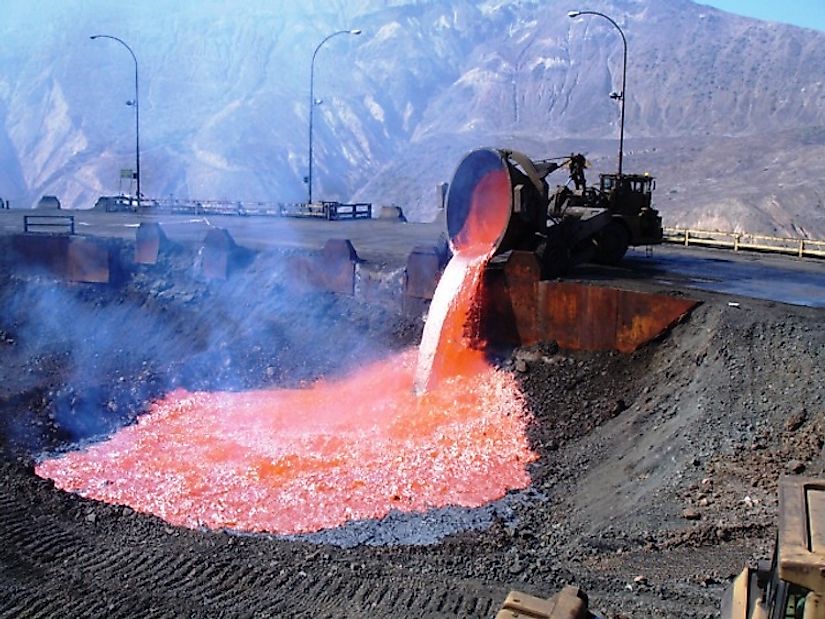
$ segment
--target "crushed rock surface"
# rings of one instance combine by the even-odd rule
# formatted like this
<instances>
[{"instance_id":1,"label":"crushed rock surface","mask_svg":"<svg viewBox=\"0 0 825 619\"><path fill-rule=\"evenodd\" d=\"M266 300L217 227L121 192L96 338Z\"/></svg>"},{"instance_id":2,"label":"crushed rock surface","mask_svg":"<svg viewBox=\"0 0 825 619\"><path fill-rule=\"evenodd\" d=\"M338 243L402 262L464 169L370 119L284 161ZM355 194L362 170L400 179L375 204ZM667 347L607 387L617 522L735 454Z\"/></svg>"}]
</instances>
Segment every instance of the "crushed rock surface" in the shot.
<instances>
[{"instance_id":1,"label":"crushed rock surface","mask_svg":"<svg viewBox=\"0 0 825 619\"><path fill-rule=\"evenodd\" d=\"M742 299L738 308L713 294L666 337L632 354L569 352L548 344L512 351L495 361L518 377L534 419L529 438L541 457L531 468L532 486L479 510L444 509L417 515L394 515L381 522L362 521L334 530L289 539L173 527L157 518L63 493L33 474L33 459L102 438L140 415L147 401L178 385L190 389L242 389L267 385L297 386L418 342L421 318L405 318L388 305L365 306L350 298L290 291L280 283L277 260L260 254L244 275L220 283L202 281L184 250L151 269L136 269L120 287L60 286L43 275L20 275L0 265L0 451L0 574L0 613L4 616L153 616L492 617L511 588L547 597L569 582L587 590L593 610L607 617L710 617L718 615L722 591L745 563L769 555L775 531L777 481L780 475L822 475L825 438L825 329L822 311Z\"/></svg>"}]
</instances>

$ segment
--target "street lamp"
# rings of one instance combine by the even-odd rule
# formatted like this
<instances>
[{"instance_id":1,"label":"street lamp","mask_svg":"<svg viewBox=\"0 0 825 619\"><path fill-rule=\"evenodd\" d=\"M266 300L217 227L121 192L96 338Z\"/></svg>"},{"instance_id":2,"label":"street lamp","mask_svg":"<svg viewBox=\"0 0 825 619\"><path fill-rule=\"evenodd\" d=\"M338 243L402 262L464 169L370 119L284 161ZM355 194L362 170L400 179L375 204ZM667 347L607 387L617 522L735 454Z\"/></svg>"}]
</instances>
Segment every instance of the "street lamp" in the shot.
<instances>
[{"instance_id":1,"label":"street lamp","mask_svg":"<svg viewBox=\"0 0 825 619\"><path fill-rule=\"evenodd\" d=\"M133 101L127 101L127 105L134 106L135 111L136 163L137 204L139 208L142 195L141 190L140 163L139 114L138 65L136 57L129 45L119 38L111 35L91 35L90 39L106 38L116 41L125 47L129 52L134 60L135 68L135 96Z\"/></svg>"},{"instance_id":2,"label":"street lamp","mask_svg":"<svg viewBox=\"0 0 825 619\"><path fill-rule=\"evenodd\" d=\"M594 15L602 17L608 20L618 31L621 36L623 44L623 69L621 93L610 93L611 98L621 100L621 105L620 136L620 140L618 160L618 174L621 187L623 154L623 136L624 132L626 81L627 63L627 44L625 36L622 30L614 20L605 14L595 11L569 11L567 17L574 18L583 15Z\"/></svg>"},{"instance_id":3,"label":"street lamp","mask_svg":"<svg viewBox=\"0 0 825 619\"><path fill-rule=\"evenodd\" d=\"M350 30L343 30L335 32L329 35L322 40L315 49L311 60L309 115L309 152L308 175L305 180L308 185L308 204L312 204L312 182L313 160L313 122L314 110L316 103L314 96L314 75L315 61L317 54L320 49L327 41L336 36L344 34L359 35L363 32L359 29L354 29Z\"/></svg>"}]
</instances>

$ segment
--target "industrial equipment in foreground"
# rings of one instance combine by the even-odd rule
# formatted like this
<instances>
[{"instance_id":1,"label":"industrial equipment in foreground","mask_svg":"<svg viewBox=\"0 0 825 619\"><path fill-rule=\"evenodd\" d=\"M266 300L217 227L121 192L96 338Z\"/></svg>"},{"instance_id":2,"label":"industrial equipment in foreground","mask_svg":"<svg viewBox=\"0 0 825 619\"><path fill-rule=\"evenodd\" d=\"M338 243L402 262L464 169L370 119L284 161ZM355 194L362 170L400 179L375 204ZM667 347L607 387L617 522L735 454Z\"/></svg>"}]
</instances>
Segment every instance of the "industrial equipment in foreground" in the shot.
<instances>
[{"instance_id":1,"label":"industrial equipment in foreground","mask_svg":"<svg viewBox=\"0 0 825 619\"><path fill-rule=\"evenodd\" d=\"M579 588L569 585L563 588L560 592L547 599L536 597L517 591L511 591L505 600L500 611L496 614L496 619L591 619L595 617L588 609L588 599L586 594Z\"/></svg>"},{"instance_id":2,"label":"industrial equipment in foreground","mask_svg":"<svg viewBox=\"0 0 825 619\"><path fill-rule=\"evenodd\" d=\"M740 573L726 592L722 605L722 619L825 619L825 479L782 478L779 489L779 523L776 543L772 560L761 562L755 567L747 567Z\"/></svg>"},{"instance_id":3,"label":"industrial equipment in foreground","mask_svg":"<svg viewBox=\"0 0 825 619\"><path fill-rule=\"evenodd\" d=\"M586 187L583 175L583 155L573 155L562 163L552 160L535 161L516 151L483 148L469 153L458 166L449 190L446 207L448 233L455 250L468 238L483 233L499 254L512 250L533 251L540 257L543 277L553 277L565 272L574 265L591 261L611 265L619 263L630 246L661 244L663 238L662 221L651 200L655 182L649 175L601 174L599 187ZM546 178L551 172L569 166L576 187L557 186L552 192ZM482 221L483 230L468 230L466 223Z\"/></svg>"}]
</instances>

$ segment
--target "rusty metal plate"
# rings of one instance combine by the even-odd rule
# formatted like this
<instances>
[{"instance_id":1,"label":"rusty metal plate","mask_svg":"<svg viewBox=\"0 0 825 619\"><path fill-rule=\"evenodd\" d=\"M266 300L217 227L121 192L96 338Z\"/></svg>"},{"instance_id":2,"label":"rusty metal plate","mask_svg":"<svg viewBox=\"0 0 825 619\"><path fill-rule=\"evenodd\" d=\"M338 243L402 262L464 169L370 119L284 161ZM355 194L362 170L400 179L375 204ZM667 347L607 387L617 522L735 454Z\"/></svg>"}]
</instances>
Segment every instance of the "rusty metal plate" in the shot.
<instances>
[{"instance_id":1,"label":"rusty metal plate","mask_svg":"<svg viewBox=\"0 0 825 619\"><path fill-rule=\"evenodd\" d=\"M622 290L612 288L568 282L540 282L540 318L544 339L555 339L561 347L576 350L618 350L622 352L631 352L665 332L699 303L695 300L675 298L666 295Z\"/></svg>"},{"instance_id":2,"label":"rusty metal plate","mask_svg":"<svg viewBox=\"0 0 825 619\"><path fill-rule=\"evenodd\" d=\"M568 282L553 282L547 281L540 283L542 304L538 307L540 328L545 340L554 340L563 348L578 350L608 350L614 347L616 332L617 302L617 290Z\"/></svg>"},{"instance_id":3,"label":"rusty metal plate","mask_svg":"<svg viewBox=\"0 0 825 619\"><path fill-rule=\"evenodd\" d=\"M540 274L540 266L533 252L512 251L493 258L485 269L482 292L482 303L481 336L492 344L527 345L540 341L542 336L539 326L537 307L537 299Z\"/></svg>"},{"instance_id":4,"label":"rusty metal plate","mask_svg":"<svg viewBox=\"0 0 825 619\"><path fill-rule=\"evenodd\" d=\"M43 272L66 281L97 283L110 283L114 259L106 240L80 236L25 233L13 235L12 246L20 267L27 271Z\"/></svg>"},{"instance_id":5,"label":"rusty metal plate","mask_svg":"<svg viewBox=\"0 0 825 619\"><path fill-rule=\"evenodd\" d=\"M422 299L432 299L442 272L442 259L436 246L415 246L408 257L406 267L406 277L404 291L405 296L414 297Z\"/></svg>"},{"instance_id":6,"label":"rusty metal plate","mask_svg":"<svg viewBox=\"0 0 825 619\"><path fill-rule=\"evenodd\" d=\"M136 232L136 237L134 261L137 264L153 265L157 263L161 249L168 241L166 236L159 223L141 223Z\"/></svg>"},{"instance_id":7,"label":"rusty metal plate","mask_svg":"<svg viewBox=\"0 0 825 619\"><path fill-rule=\"evenodd\" d=\"M541 336L536 308L539 281L541 276L541 267L534 253L528 252L514 251L506 262L504 270L505 278L517 331L520 341L526 345L538 342Z\"/></svg>"},{"instance_id":8,"label":"rusty metal plate","mask_svg":"<svg viewBox=\"0 0 825 619\"><path fill-rule=\"evenodd\" d=\"M666 295L627 291L619 291L619 297L615 348L622 352L631 352L670 329L684 316L697 306L699 302L691 299L679 298Z\"/></svg>"},{"instance_id":9,"label":"rusty metal plate","mask_svg":"<svg viewBox=\"0 0 825 619\"><path fill-rule=\"evenodd\" d=\"M104 240L75 236L70 238L67 254L67 280L76 282L99 283L110 283L110 251Z\"/></svg>"},{"instance_id":10,"label":"rusty metal plate","mask_svg":"<svg viewBox=\"0 0 825 619\"><path fill-rule=\"evenodd\" d=\"M69 235L47 235L31 233L23 233L12 235L12 248L17 260L18 267L28 271L41 271L55 277L67 279L67 259L69 240Z\"/></svg>"}]
</instances>

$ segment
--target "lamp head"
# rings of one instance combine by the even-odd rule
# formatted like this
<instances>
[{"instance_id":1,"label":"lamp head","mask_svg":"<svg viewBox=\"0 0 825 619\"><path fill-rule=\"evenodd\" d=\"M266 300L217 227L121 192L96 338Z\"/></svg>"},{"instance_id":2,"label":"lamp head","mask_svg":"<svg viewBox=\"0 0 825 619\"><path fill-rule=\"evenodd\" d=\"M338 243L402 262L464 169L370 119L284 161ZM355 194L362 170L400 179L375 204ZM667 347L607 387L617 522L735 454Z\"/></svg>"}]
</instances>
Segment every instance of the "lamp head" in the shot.
<instances>
[{"instance_id":1,"label":"lamp head","mask_svg":"<svg viewBox=\"0 0 825 619\"><path fill-rule=\"evenodd\" d=\"M89 37L91 40L95 40L100 35L92 35Z\"/></svg>"},{"instance_id":2,"label":"lamp head","mask_svg":"<svg viewBox=\"0 0 825 619\"><path fill-rule=\"evenodd\" d=\"M362 31L361 29L351 29L353 30L349 30L349 33L353 35L359 35L363 32Z\"/></svg>"},{"instance_id":3,"label":"lamp head","mask_svg":"<svg viewBox=\"0 0 825 619\"><path fill-rule=\"evenodd\" d=\"M567 15L568 15L569 18L573 18L577 17L581 15L581 12L579 11L569 11Z\"/></svg>"}]
</instances>

